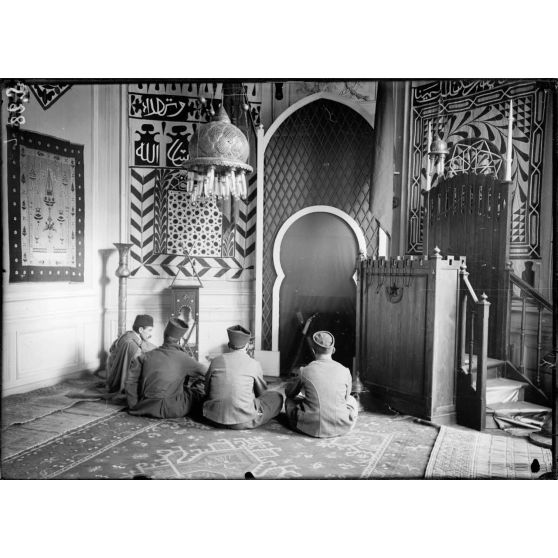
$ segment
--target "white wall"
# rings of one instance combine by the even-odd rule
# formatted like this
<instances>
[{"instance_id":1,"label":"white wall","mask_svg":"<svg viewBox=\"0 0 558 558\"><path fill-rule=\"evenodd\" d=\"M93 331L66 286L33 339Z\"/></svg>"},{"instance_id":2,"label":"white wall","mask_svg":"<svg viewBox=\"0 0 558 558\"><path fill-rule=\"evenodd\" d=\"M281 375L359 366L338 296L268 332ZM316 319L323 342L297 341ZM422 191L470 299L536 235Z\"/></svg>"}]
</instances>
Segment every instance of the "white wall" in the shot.
<instances>
[{"instance_id":1,"label":"white wall","mask_svg":"<svg viewBox=\"0 0 558 558\"><path fill-rule=\"evenodd\" d=\"M3 251L3 277L2 394L7 395L55 383L65 376L79 371L97 369L104 346L103 340L102 303L103 288L107 288L107 305L115 301L114 274L110 274L106 283L101 276L102 268L101 250L109 248L118 237L120 146L120 88L116 85L102 85L76 84L47 110L43 110L32 94L26 106L24 129L54 136L84 146L85 226L85 277L83 283L42 282L38 283L9 283L9 258L7 242L7 188L2 188L2 216L4 240ZM109 259L108 270L116 267L114 253ZM2 165L2 184L6 185L6 165ZM2 111L2 127L5 132L6 112ZM2 158L6 161L6 143L2 147Z\"/></svg>"}]
</instances>

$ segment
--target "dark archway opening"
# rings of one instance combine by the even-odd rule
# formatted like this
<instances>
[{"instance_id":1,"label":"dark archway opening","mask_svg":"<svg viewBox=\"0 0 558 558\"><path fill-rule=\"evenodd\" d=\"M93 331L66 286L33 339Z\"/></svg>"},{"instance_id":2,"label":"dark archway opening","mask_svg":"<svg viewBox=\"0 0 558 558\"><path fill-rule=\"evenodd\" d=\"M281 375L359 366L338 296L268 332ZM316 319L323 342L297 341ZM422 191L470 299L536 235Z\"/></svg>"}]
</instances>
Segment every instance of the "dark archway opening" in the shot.
<instances>
[{"instance_id":1,"label":"dark archway opening","mask_svg":"<svg viewBox=\"0 0 558 558\"><path fill-rule=\"evenodd\" d=\"M314 359L308 345L303 339L299 317L305 320L315 315L307 334L324 329L330 331L336 339L336 351L334 359L351 369L355 352L355 318L356 288L353 278L358 250L358 244L353 231L343 219L331 213L318 212L305 215L293 223L286 233L281 244L280 259L285 276L279 294L280 323L279 328L279 348L281 355L281 370L286 374L294 366L304 365Z\"/></svg>"}]
</instances>

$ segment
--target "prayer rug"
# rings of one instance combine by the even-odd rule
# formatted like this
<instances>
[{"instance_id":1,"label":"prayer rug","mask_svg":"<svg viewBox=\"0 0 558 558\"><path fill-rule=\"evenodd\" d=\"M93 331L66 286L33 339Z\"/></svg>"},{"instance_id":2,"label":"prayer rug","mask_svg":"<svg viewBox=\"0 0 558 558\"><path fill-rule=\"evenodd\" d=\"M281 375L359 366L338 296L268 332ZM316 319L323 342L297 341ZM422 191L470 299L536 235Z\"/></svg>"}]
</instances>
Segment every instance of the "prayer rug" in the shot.
<instances>
[{"instance_id":1,"label":"prayer rug","mask_svg":"<svg viewBox=\"0 0 558 558\"><path fill-rule=\"evenodd\" d=\"M319 439L292 432L276 420L255 430L237 431L216 428L188 418L162 420L131 416L126 413L118 413L58 437L50 442L8 458L2 462L2 477L9 479L94 479L101 478L124 479L142 475L156 479L243 479L248 471L257 479L289 479L294 478L317 479L422 478L438 429L414 423L411 419L397 420L382 414L362 413L353 431L338 438Z\"/></svg>"},{"instance_id":2,"label":"prayer rug","mask_svg":"<svg viewBox=\"0 0 558 558\"><path fill-rule=\"evenodd\" d=\"M83 376L85 377L68 379L59 384L21 394L15 394L2 398L1 405L2 430L17 424L25 424L55 412L70 408L80 401L88 401L92 399L102 399L102 393L91 386L98 381L90 375Z\"/></svg>"},{"instance_id":3,"label":"prayer rug","mask_svg":"<svg viewBox=\"0 0 558 558\"><path fill-rule=\"evenodd\" d=\"M435 443L426 471L426 478L465 479L533 479L552 469L552 458L549 450L536 446L524 438L509 436L496 436L469 430L463 430L442 426ZM531 464L534 459L538 459L540 466L540 471L536 473L531 473Z\"/></svg>"},{"instance_id":4,"label":"prayer rug","mask_svg":"<svg viewBox=\"0 0 558 558\"><path fill-rule=\"evenodd\" d=\"M104 417L112 415L123 409L124 405L114 405L104 402L88 401L86 402L74 402L71 408L53 412L24 424L17 424L2 430L1 450L2 460L10 458L30 449L39 446L64 434Z\"/></svg>"}]
</instances>

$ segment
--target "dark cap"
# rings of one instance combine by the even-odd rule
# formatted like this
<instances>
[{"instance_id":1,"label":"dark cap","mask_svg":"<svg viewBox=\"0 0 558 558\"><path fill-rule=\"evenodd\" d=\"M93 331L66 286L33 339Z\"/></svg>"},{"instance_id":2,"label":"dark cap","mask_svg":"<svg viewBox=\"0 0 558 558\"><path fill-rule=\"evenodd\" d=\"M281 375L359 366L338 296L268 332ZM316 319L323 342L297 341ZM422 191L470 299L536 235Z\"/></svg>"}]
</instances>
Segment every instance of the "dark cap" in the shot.
<instances>
[{"instance_id":1,"label":"dark cap","mask_svg":"<svg viewBox=\"0 0 558 558\"><path fill-rule=\"evenodd\" d=\"M237 348L241 348L245 346L250 340L251 332L245 328L239 325L235 325L227 328L227 332L229 339L230 345Z\"/></svg>"},{"instance_id":2,"label":"dark cap","mask_svg":"<svg viewBox=\"0 0 558 558\"><path fill-rule=\"evenodd\" d=\"M326 331L319 331L314 333L312 338L315 344L323 348L328 349L333 348L335 343L334 336L330 332Z\"/></svg>"},{"instance_id":3,"label":"dark cap","mask_svg":"<svg viewBox=\"0 0 558 558\"><path fill-rule=\"evenodd\" d=\"M182 338L188 329L188 325L182 320L177 318L170 318L165 328L164 332L164 336L169 336L178 339Z\"/></svg>"},{"instance_id":4,"label":"dark cap","mask_svg":"<svg viewBox=\"0 0 558 558\"><path fill-rule=\"evenodd\" d=\"M153 327L154 323L152 316L148 315L137 315L134 321L133 328L135 330L139 329L141 327Z\"/></svg>"}]
</instances>

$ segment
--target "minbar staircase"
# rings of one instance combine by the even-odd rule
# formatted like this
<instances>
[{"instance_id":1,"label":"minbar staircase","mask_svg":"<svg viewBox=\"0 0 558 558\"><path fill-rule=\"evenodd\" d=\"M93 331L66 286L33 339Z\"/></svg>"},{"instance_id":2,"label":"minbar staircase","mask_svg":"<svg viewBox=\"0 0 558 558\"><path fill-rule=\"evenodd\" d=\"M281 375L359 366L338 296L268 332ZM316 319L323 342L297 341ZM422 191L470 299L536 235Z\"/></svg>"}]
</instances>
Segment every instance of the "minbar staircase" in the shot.
<instances>
[{"instance_id":1,"label":"minbar staircase","mask_svg":"<svg viewBox=\"0 0 558 558\"><path fill-rule=\"evenodd\" d=\"M469 282L465 266L463 266L461 293L461 334L457 375L457 423L479 430L499 429L494 417L495 413L539 413L550 412L550 395L543 380L547 372L541 366L542 354L552 346L548 329L550 321L544 312L552 313L552 305L528 284L509 271L508 318L506 322L506 360L488 357L488 327L489 303L484 295L479 301ZM479 382L479 353L481 357L480 384ZM538 325L533 327L533 321Z\"/></svg>"}]
</instances>

